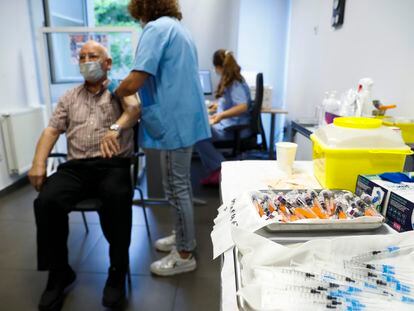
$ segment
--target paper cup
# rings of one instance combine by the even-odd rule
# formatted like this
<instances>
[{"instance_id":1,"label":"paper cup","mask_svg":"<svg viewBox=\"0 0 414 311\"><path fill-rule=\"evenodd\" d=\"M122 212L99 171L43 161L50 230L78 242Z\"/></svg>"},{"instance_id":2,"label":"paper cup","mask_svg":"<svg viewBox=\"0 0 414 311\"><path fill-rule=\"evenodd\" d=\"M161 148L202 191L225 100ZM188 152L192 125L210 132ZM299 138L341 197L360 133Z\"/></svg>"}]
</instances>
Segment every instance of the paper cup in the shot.
<instances>
[{"instance_id":1,"label":"paper cup","mask_svg":"<svg viewBox=\"0 0 414 311\"><path fill-rule=\"evenodd\" d=\"M296 143L284 142L280 142L276 143L276 157L280 170L284 172L287 176L292 176L293 164L295 160L297 148L297 144Z\"/></svg>"}]
</instances>

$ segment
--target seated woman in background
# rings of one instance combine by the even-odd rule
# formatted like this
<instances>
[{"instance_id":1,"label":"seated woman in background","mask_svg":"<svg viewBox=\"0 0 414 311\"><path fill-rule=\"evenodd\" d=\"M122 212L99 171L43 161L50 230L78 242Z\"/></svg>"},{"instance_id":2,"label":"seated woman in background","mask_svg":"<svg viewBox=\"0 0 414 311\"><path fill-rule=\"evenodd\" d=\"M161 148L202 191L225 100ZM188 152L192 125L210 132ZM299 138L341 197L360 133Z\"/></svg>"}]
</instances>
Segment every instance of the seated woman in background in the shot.
<instances>
[{"instance_id":1,"label":"seated woman in background","mask_svg":"<svg viewBox=\"0 0 414 311\"><path fill-rule=\"evenodd\" d=\"M225 129L235 125L250 124L250 118L249 109L251 101L250 91L248 86L240 72L241 68L230 51L220 49L214 53L213 62L216 71L221 77L216 94L216 101L209 107L212 138L197 142L195 148L199 154L203 165L209 172L209 176L201 180L202 185L218 185L220 180L221 164L225 159L221 153L214 147L213 142L233 140L234 133ZM251 135L250 129L246 129L241 132L241 139Z\"/></svg>"}]
</instances>

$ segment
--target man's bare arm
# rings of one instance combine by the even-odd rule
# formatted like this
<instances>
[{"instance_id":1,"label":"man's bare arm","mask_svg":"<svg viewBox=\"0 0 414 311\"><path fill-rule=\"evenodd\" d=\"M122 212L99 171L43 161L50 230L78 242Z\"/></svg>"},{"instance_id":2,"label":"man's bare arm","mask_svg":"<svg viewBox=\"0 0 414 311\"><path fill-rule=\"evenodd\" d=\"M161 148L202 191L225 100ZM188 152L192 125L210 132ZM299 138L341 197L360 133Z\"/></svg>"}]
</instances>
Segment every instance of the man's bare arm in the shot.
<instances>
[{"instance_id":1,"label":"man's bare arm","mask_svg":"<svg viewBox=\"0 0 414 311\"><path fill-rule=\"evenodd\" d=\"M29 170L28 177L30 182L34 187L39 192L43 184L46 179L46 164L47 158L54 146L59 137L60 133L57 129L51 127L47 127L42 133L40 138L37 144L35 153L31 169Z\"/></svg>"},{"instance_id":2,"label":"man's bare arm","mask_svg":"<svg viewBox=\"0 0 414 311\"><path fill-rule=\"evenodd\" d=\"M122 130L128 129L132 127L137 123L140 116L140 107L136 93L135 95L128 96L121 99L122 109L123 107L123 112L119 119L115 122L120 126ZM104 158L110 158L120 152L120 147L118 139L119 133L115 131L108 131L103 138L101 144L101 153Z\"/></svg>"}]
</instances>

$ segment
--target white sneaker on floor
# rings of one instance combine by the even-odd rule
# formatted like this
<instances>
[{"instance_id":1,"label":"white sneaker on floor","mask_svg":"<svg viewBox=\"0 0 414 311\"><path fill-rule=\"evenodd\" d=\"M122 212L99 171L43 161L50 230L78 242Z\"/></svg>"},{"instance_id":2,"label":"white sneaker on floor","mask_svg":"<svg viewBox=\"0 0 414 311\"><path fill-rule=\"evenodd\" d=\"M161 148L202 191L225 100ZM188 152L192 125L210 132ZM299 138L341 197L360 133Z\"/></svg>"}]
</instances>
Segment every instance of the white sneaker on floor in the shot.
<instances>
[{"instance_id":1,"label":"white sneaker on floor","mask_svg":"<svg viewBox=\"0 0 414 311\"><path fill-rule=\"evenodd\" d=\"M195 270L197 266L196 261L193 255L190 255L187 259L182 259L177 251L174 247L170 254L157 261L153 262L150 267L151 272L157 275L162 276L169 276L178 274L188 272Z\"/></svg>"},{"instance_id":2,"label":"white sneaker on floor","mask_svg":"<svg viewBox=\"0 0 414 311\"><path fill-rule=\"evenodd\" d=\"M172 235L159 239L155 242L155 247L158 251L165 252L171 252L172 250L176 245L176 238L175 231L172 231Z\"/></svg>"}]
</instances>

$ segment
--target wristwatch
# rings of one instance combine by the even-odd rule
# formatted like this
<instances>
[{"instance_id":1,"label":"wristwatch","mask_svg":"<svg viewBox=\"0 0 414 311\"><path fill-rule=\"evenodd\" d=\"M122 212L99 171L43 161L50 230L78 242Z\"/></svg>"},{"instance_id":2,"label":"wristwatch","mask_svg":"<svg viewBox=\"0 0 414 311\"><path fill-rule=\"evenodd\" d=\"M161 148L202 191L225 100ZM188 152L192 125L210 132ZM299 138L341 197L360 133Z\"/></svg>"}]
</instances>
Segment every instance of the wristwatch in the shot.
<instances>
[{"instance_id":1,"label":"wristwatch","mask_svg":"<svg viewBox=\"0 0 414 311\"><path fill-rule=\"evenodd\" d=\"M116 131L116 132L120 133L121 129L121 126L120 125L115 123L116 124L112 124L109 129L112 131Z\"/></svg>"}]
</instances>

